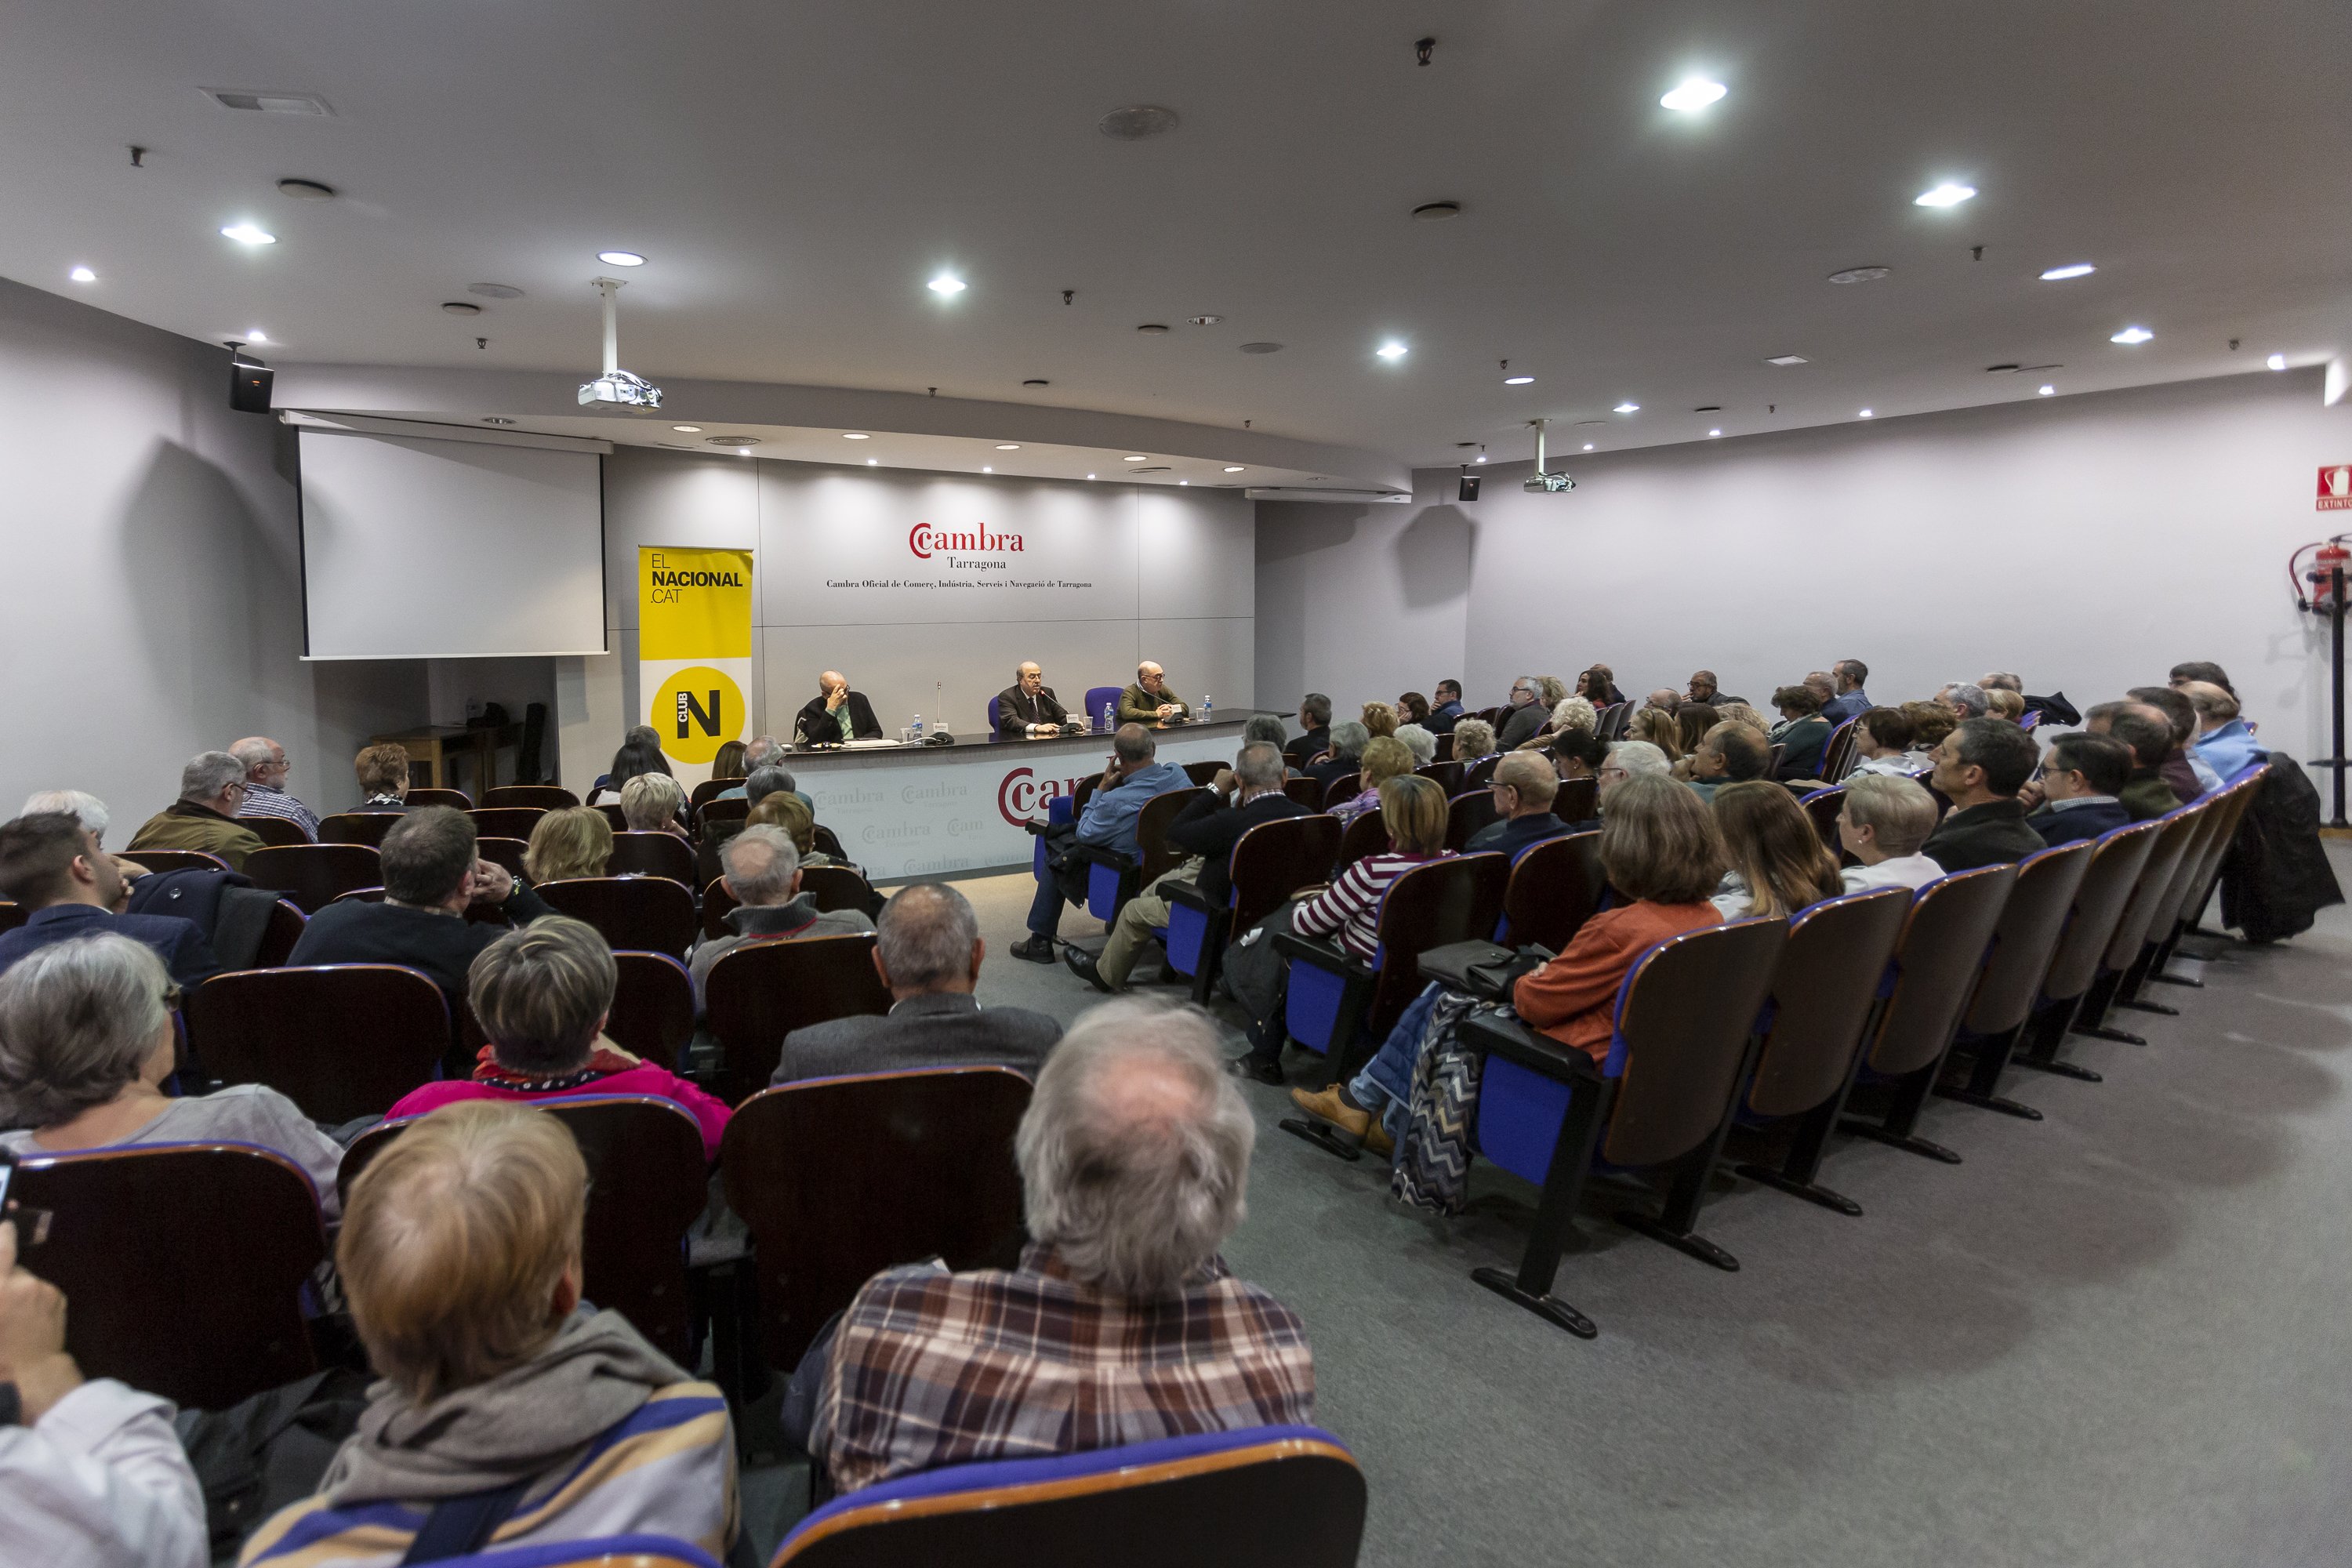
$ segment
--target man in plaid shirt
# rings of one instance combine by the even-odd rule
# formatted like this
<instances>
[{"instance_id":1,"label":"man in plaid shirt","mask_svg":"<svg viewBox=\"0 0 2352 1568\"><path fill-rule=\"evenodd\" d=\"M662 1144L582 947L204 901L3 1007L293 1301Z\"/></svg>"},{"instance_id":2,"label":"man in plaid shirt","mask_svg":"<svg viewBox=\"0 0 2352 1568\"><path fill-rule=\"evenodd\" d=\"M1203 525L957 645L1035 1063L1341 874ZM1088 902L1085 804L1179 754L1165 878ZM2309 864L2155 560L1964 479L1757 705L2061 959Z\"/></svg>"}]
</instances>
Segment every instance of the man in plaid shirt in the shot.
<instances>
[{"instance_id":1,"label":"man in plaid shirt","mask_svg":"<svg viewBox=\"0 0 2352 1568\"><path fill-rule=\"evenodd\" d=\"M1255 1128L1203 1014L1123 998L1096 1008L1069 1031L1045 1061L1016 1140L1031 1244L1016 1269L951 1274L935 1264L891 1269L868 1281L813 1356L825 1357L807 1443L842 1493L939 1466L1083 1451L1206 1431L1313 1421L1313 1363L1300 1319L1265 1291L1231 1277L1215 1250L1240 1223Z\"/></svg>"},{"instance_id":2,"label":"man in plaid shirt","mask_svg":"<svg viewBox=\"0 0 2352 1568\"><path fill-rule=\"evenodd\" d=\"M276 817L293 822L311 841L316 842L320 818L314 811L283 788L291 767L285 751L275 740L257 736L238 740L229 749L231 754L247 766L247 795L237 812L241 817Z\"/></svg>"}]
</instances>

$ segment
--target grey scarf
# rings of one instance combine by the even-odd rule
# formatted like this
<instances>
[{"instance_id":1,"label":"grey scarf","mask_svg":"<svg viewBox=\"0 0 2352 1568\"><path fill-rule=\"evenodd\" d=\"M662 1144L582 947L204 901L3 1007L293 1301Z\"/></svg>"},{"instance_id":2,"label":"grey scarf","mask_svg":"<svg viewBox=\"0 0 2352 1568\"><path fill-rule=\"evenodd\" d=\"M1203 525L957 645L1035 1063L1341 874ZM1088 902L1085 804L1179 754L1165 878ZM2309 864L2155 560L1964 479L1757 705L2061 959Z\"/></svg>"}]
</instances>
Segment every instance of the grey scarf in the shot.
<instances>
[{"instance_id":1,"label":"grey scarf","mask_svg":"<svg viewBox=\"0 0 2352 1568\"><path fill-rule=\"evenodd\" d=\"M692 1378L656 1350L616 1311L592 1312L583 1305L539 1354L497 1376L419 1406L388 1383L375 1384L355 1433L340 1450L320 1486L333 1507L379 1500L436 1501L541 1476L564 1466L598 1436L638 1409L655 1389Z\"/></svg>"}]
</instances>

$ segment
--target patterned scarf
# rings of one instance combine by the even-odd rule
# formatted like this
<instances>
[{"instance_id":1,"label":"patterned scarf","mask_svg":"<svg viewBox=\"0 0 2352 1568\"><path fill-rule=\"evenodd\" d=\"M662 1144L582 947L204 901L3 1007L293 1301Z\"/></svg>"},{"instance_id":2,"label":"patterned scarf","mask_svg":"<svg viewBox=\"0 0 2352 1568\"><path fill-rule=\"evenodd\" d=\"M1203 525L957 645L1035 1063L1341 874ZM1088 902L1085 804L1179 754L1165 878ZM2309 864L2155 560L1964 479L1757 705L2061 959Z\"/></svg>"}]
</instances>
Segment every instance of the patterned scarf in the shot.
<instances>
[{"instance_id":1,"label":"patterned scarf","mask_svg":"<svg viewBox=\"0 0 2352 1568\"><path fill-rule=\"evenodd\" d=\"M626 1071L638 1065L600 1036L585 1068L555 1075L534 1075L501 1065L496 1058L494 1045L486 1045L478 1051L478 1064L472 1076L474 1081L524 1093L550 1093L577 1088L604 1077Z\"/></svg>"}]
</instances>

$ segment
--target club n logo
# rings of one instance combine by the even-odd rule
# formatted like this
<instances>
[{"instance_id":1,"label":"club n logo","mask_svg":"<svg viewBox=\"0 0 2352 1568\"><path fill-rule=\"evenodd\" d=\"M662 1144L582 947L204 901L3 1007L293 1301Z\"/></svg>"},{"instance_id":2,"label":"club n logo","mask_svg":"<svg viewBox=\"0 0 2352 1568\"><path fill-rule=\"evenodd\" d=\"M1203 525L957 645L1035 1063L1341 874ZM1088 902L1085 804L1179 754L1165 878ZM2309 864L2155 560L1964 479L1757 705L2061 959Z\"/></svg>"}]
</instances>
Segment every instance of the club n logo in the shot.
<instances>
[{"instance_id":1,"label":"club n logo","mask_svg":"<svg viewBox=\"0 0 2352 1568\"><path fill-rule=\"evenodd\" d=\"M677 692L676 739L686 740L690 734L689 723L698 727L706 737L718 737L722 733L721 716L723 705L721 692L717 689L709 690L708 710L689 691L682 689Z\"/></svg>"}]
</instances>

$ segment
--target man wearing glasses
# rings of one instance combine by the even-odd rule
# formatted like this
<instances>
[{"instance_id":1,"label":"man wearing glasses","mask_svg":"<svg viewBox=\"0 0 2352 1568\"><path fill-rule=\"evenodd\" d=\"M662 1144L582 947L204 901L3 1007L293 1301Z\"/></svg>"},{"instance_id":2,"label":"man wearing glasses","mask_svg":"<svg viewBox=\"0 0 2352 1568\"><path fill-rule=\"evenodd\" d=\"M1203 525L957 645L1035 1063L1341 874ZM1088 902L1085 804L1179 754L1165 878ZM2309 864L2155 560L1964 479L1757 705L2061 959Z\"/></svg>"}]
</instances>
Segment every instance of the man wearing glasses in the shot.
<instances>
[{"instance_id":1,"label":"man wearing glasses","mask_svg":"<svg viewBox=\"0 0 2352 1568\"><path fill-rule=\"evenodd\" d=\"M246 764L229 752L215 751L199 753L184 767L179 799L142 825L131 840L127 852L134 857L142 849L194 850L218 857L233 870L241 870L246 856L264 846L255 832L234 820L246 798Z\"/></svg>"},{"instance_id":2,"label":"man wearing glasses","mask_svg":"<svg viewBox=\"0 0 2352 1568\"><path fill-rule=\"evenodd\" d=\"M1538 677L1521 676L1512 686L1509 699L1510 708L1497 741L1497 749L1507 752L1514 750L1522 742L1533 737L1549 716L1539 699Z\"/></svg>"}]
</instances>

